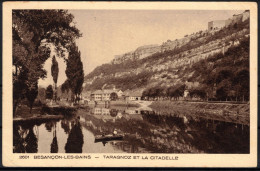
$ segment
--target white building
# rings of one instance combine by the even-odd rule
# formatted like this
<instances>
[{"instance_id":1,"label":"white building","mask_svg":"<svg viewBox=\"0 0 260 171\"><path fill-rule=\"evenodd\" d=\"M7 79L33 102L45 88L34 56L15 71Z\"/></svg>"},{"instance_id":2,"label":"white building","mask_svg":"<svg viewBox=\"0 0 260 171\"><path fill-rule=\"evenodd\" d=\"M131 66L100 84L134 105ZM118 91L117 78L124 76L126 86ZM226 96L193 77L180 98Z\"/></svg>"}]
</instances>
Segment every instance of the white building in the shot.
<instances>
[{"instance_id":1,"label":"white building","mask_svg":"<svg viewBox=\"0 0 260 171\"><path fill-rule=\"evenodd\" d=\"M98 115L110 115L110 110L106 108L93 108L93 114Z\"/></svg>"},{"instance_id":2,"label":"white building","mask_svg":"<svg viewBox=\"0 0 260 171\"><path fill-rule=\"evenodd\" d=\"M117 93L115 94L119 97L121 97L123 93L121 90L113 89L107 89L103 90L97 90L91 93L91 100L98 101L110 101L111 99L111 94L113 93Z\"/></svg>"},{"instance_id":3,"label":"white building","mask_svg":"<svg viewBox=\"0 0 260 171\"><path fill-rule=\"evenodd\" d=\"M142 92L138 91L126 91L124 94L126 100L132 101L136 101L141 100L142 94Z\"/></svg>"}]
</instances>

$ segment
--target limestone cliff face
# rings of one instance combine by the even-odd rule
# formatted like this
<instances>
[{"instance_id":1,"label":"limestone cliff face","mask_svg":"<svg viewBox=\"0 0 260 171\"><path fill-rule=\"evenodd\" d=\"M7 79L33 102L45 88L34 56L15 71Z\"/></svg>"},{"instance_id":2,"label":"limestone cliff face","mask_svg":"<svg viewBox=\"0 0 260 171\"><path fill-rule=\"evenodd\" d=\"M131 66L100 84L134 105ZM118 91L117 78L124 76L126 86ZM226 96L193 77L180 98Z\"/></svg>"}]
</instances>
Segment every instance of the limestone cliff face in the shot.
<instances>
[{"instance_id":1,"label":"limestone cliff face","mask_svg":"<svg viewBox=\"0 0 260 171\"><path fill-rule=\"evenodd\" d=\"M213 34L221 29L221 28L230 26L231 25L236 23L243 22L248 19L249 19L250 15L249 11L247 10L240 14L234 15L230 18L226 20L217 20L208 22L208 30L202 31L197 32L190 35L187 35L180 39L170 40L168 40L160 45L147 45L139 47L134 51L128 52L124 54L120 55L116 55L114 59L113 59L111 63L114 64L119 64L124 62L128 60L136 60L145 58L159 52L163 52L179 48L185 45L191 41L195 40L203 42L204 37L210 34Z\"/></svg>"},{"instance_id":2,"label":"limestone cliff face","mask_svg":"<svg viewBox=\"0 0 260 171\"><path fill-rule=\"evenodd\" d=\"M120 55L116 55L113 61L111 62L114 64L118 64L128 60L135 60L142 59L158 52L160 52L160 46L156 45L146 45L139 47L134 51L128 52L124 54Z\"/></svg>"},{"instance_id":3,"label":"limestone cliff face","mask_svg":"<svg viewBox=\"0 0 260 171\"><path fill-rule=\"evenodd\" d=\"M233 47L239 46L241 41L250 36L249 29L249 22L248 20L239 26L234 26L220 30L210 30L200 31L191 35L187 35L181 39L177 39L173 41L169 40L159 45L148 45L142 46L131 52L116 56L112 62L98 67L85 78L86 88L89 89L97 89L101 88L103 84L112 84L121 89L141 89L158 84L167 86L189 80L194 75L194 70L192 70L192 66L206 60L214 55L219 54L225 55L228 50ZM208 62L207 65L213 65L213 62ZM186 68L190 68L188 72ZM198 81L200 76L198 74Z\"/></svg>"}]
</instances>

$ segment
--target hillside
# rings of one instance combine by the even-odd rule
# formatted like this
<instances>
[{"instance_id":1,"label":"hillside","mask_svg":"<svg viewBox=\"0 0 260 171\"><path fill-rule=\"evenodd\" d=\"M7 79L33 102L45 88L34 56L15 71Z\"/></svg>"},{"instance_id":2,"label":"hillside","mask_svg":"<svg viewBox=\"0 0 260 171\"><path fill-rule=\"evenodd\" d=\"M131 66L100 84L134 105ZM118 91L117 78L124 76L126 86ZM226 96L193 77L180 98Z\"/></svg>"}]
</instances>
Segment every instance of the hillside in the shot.
<instances>
[{"instance_id":1,"label":"hillside","mask_svg":"<svg viewBox=\"0 0 260 171\"><path fill-rule=\"evenodd\" d=\"M183 39L172 41L169 40L160 46L145 46L149 53L152 52L153 54L146 57L138 58L134 58L134 52L128 53L129 58L124 58L116 57L121 60L116 62L114 60L110 63L102 65L96 68L89 74L85 78L85 86L84 91L100 89L105 85L115 85L117 89L125 90L129 89L134 90L145 90L147 97L174 96L171 92L184 85L189 89L196 89L197 95L202 88L205 94L215 94L216 98L221 99L226 99L235 100L231 98L248 99L249 84L249 19L233 23L225 27L219 29L200 31L191 35L186 35ZM173 48L169 48L169 44L174 44ZM156 52L149 48L157 48ZM239 91L242 95L238 95Z\"/></svg>"}]
</instances>

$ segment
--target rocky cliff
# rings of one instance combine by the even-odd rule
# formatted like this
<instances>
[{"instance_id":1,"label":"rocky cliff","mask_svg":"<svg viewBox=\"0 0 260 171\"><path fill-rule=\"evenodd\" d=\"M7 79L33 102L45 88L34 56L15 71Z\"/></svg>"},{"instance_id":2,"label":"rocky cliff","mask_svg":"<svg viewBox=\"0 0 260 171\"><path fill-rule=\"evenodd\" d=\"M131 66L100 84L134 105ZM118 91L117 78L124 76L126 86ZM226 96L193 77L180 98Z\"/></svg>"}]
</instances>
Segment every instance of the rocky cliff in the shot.
<instances>
[{"instance_id":1,"label":"rocky cliff","mask_svg":"<svg viewBox=\"0 0 260 171\"><path fill-rule=\"evenodd\" d=\"M249 60L244 63L240 63L249 56L249 39L250 35L249 30L249 19L247 19L220 29L200 31L191 35L187 35L183 38L178 40L172 41L169 40L161 45L152 45L139 47L134 51L118 56L110 63L98 67L92 72L85 77L85 90L89 90L100 89L105 84L111 84L116 85L116 87L123 90L130 89L141 89L143 90L158 85L168 87L172 85L183 84L189 82L197 82L201 85L206 84L208 78L206 78L208 73L203 74L197 67L201 65L205 72L212 71L212 77L225 68L232 68L231 70L235 72L243 68L249 69ZM243 55L239 54L233 49L241 49L241 46L248 46L247 50L242 49ZM234 59L232 58L238 56Z\"/></svg>"}]
</instances>

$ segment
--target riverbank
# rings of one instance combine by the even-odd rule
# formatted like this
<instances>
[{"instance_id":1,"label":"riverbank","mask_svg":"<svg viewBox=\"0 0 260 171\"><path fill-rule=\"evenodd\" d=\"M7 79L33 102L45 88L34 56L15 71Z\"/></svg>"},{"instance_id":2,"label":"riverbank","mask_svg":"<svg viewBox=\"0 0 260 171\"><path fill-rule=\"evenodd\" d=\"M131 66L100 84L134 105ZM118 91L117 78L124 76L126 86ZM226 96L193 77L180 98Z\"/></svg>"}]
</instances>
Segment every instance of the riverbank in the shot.
<instances>
[{"instance_id":1,"label":"riverbank","mask_svg":"<svg viewBox=\"0 0 260 171\"><path fill-rule=\"evenodd\" d=\"M34 107L32 108L32 112L30 112L30 108L24 105L22 106L20 106L17 111L16 114L13 119L14 122L23 121L45 120L57 119L61 119L67 116L70 116L74 114L77 109L77 107L60 106L54 105L56 106L46 106L46 105Z\"/></svg>"},{"instance_id":2,"label":"riverbank","mask_svg":"<svg viewBox=\"0 0 260 171\"><path fill-rule=\"evenodd\" d=\"M124 101L120 100L122 101L110 101L110 105L113 106L117 106L132 107L138 107L142 106L134 101Z\"/></svg>"},{"instance_id":3,"label":"riverbank","mask_svg":"<svg viewBox=\"0 0 260 171\"><path fill-rule=\"evenodd\" d=\"M39 120L44 121L56 119L63 119L64 117L64 115L34 115L36 114L33 115L29 117L25 117L23 118L19 117L15 117L13 120L14 122L27 121L34 121Z\"/></svg>"},{"instance_id":4,"label":"riverbank","mask_svg":"<svg viewBox=\"0 0 260 171\"><path fill-rule=\"evenodd\" d=\"M172 110L182 110L183 112L192 111L200 111L213 113L220 114L232 114L244 115L249 115L249 104L241 104L221 103L217 103L197 102L177 101L155 101L150 104L150 107L155 110L169 109Z\"/></svg>"},{"instance_id":5,"label":"riverbank","mask_svg":"<svg viewBox=\"0 0 260 171\"><path fill-rule=\"evenodd\" d=\"M154 111L158 111L158 113L165 115L174 113L189 116L195 116L207 118L215 119L232 122L240 122L245 124L249 124L249 104L242 104L220 103L216 103L198 102L176 101L155 101L148 107L151 107Z\"/></svg>"}]
</instances>

